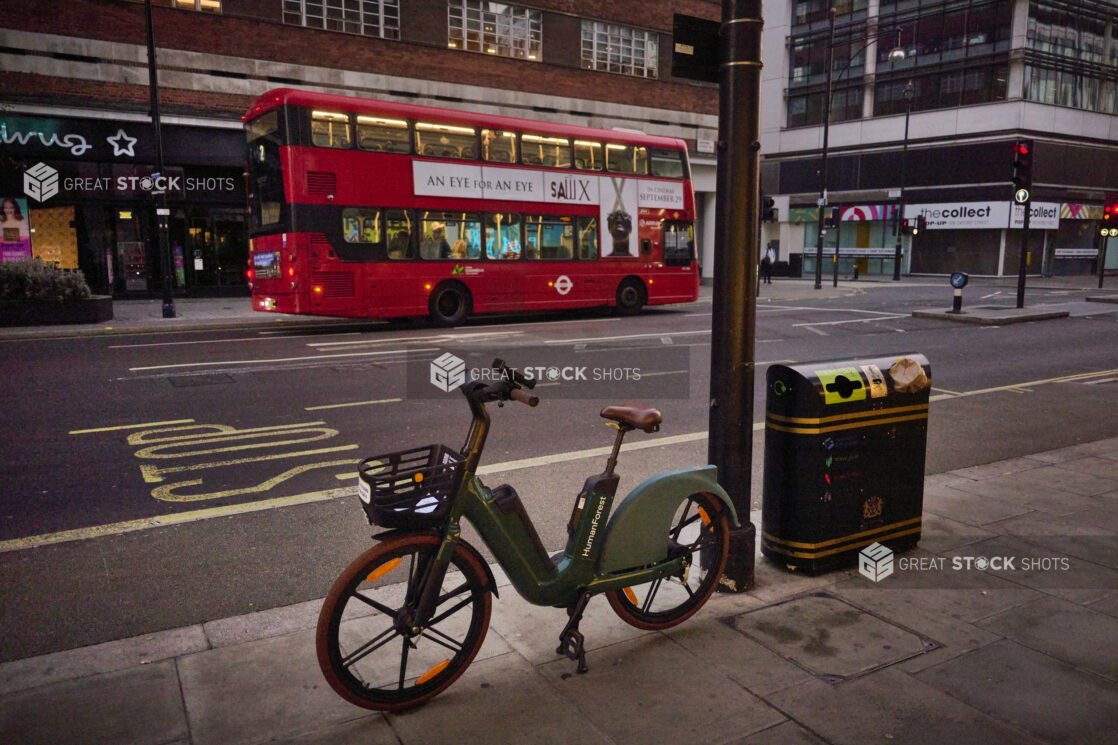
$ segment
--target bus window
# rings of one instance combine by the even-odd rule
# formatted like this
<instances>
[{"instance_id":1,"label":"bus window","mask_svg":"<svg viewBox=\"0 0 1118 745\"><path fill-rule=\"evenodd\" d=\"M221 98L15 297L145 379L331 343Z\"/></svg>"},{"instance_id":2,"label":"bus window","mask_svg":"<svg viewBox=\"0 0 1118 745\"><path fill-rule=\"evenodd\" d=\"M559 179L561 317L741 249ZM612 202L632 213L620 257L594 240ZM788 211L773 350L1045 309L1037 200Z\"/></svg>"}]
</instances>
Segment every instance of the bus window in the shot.
<instances>
[{"instance_id":1,"label":"bus window","mask_svg":"<svg viewBox=\"0 0 1118 745\"><path fill-rule=\"evenodd\" d=\"M336 148L349 148L351 143L348 114L337 112L316 110L311 113L312 118L311 127L313 144L316 146Z\"/></svg>"},{"instance_id":2,"label":"bus window","mask_svg":"<svg viewBox=\"0 0 1118 745\"><path fill-rule=\"evenodd\" d=\"M410 150L408 127L406 120L391 119L362 115L358 115L356 120L357 142L359 149L369 151L408 154Z\"/></svg>"},{"instance_id":3,"label":"bus window","mask_svg":"<svg viewBox=\"0 0 1118 745\"><path fill-rule=\"evenodd\" d=\"M650 149L650 157L651 175L669 178L685 178L685 170L681 154L677 151L657 149Z\"/></svg>"},{"instance_id":4,"label":"bus window","mask_svg":"<svg viewBox=\"0 0 1118 745\"><path fill-rule=\"evenodd\" d=\"M662 221L662 233L663 261L666 266L689 266L694 258L694 237L693 224L690 222L666 221Z\"/></svg>"},{"instance_id":5,"label":"bus window","mask_svg":"<svg viewBox=\"0 0 1118 745\"><path fill-rule=\"evenodd\" d=\"M415 125L415 137L416 153L436 157L460 159L475 159L477 155L477 144L476 133L474 128L432 123L418 122Z\"/></svg>"},{"instance_id":6,"label":"bus window","mask_svg":"<svg viewBox=\"0 0 1118 745\"><path fill-rule=\"evenodd\" d=\"M253 226L257 228L280 223L285 198L280 155L281 140L279 111L271 110L246 124L246 135L249 177L248 184L248 198Z\"/></svg>"},{"instance_id":7,"label":"bus window","mask_svg":"<svg viewBox=\"0 0 1118 745\"><path fill-rule=\"evenodd\" d=\"M526 133L521 135L522 162L527 165L542 165L552 167L569 168L571 164L571 153L569 139L560 137L551 137Z\"/></svg>"},{"instance_id":8,"label":"bus window","mask_svg":"<svg viewBox=\"0 0 1118 745\"><path fill-rule=\"evenodd\" d=\"M598 243L598 219L594 217L579 217L577 222L578 256L579 260L593 260L599 257Z\"/></svg>"},{"instance_id":9,"label":"bus window","mask_svg":"<svg viewBox=\"0 0 1118 745\"><path fill-rule=\"evenodd\" d=\"M481 129L482 157L486 161L502 163L517 163L516 140L516 132Z\"/></svg>"},{"instance_id":10,"label":"bus window","mask_svg":"<svg viewBox=\"0 0 1118 745\"><path fill-rule=\"evenodd\" d=\"M380 211L366 208L347 208L342 212L343 230L343 235L346 243L381 243Z\"/></svg>"},{"instance_id":11,"label":"bus window","mask_svg":"<svg viewBox=\"0 0 1118 745\"><path fill-rule=\"evenodd\" d=\"M531 260L568 260L574 258L575 238L575 231L572 218L551 216L524 216L525 227L524 258Z\"/></svg>"},{"instance_id":12,"label":"bus window","mask_svg":"<svg viewBox=\"0 0 1118 745\"><path fill-rule=\"evenodd\" d=\"M481 222L477 213L459 212L425 211L420 217L420 258L432 260L443 259L461 260L480 257L480 246Z\"/></svg>"},{"instance_id":13,"label":"bus window","mask_svg":"<svg viewBox=\"0 0 1118 745\"><path fill-rule=\"evenodd\" d=\"M580 169L598 171L602 170L604 166L602 155L602 148L601 143L576 140L574 142L574 167Z\"/></svg>"},{"instance_id":14,"label":"bus window","mask_svg":"<svg viewBox=\"0 0 1118 745\"><path fill-rule=\"evenodd\" d=\"M606 145L606 170L613 172L630 174L643 175L647 173L647 152L646 148L611 143Z\"/></svg>"},{"instance_id":15,"label":"bus window","mask_svg":"<svg viewBox=\"0 0 1118 745\"><path fill-rule=\"evenodd\" d=\"M389 259L405 259L414 257L413 246L411 238L412 228L411 221L407 212L403 210L386 210L385 215L386 221L386 232L388 239L388 245L387 254Z\"/></svg>"},{"instance_id":16,"label":"bus window","mask_svg":"<svg viewBox=\"0 0 1118 745\"><path fill-rule=\"evenodd\" d=\"M513 213L486 213L485 218L485 231L486 257L493 260L514 260L520 258L521 252L521 215Z\"/></svg>"}]
</instances>

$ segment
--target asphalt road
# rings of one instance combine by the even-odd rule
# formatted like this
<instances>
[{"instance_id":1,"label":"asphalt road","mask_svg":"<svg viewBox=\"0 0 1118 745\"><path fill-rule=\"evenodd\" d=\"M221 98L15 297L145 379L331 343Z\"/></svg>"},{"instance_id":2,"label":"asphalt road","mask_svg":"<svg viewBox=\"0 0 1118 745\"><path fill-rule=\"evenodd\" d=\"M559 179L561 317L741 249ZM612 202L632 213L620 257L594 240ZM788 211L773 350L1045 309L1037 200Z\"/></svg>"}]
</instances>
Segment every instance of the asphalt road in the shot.
<instances>
[{"instance_id":1,"label":"asphalt road","mask_svg":"<svg viewBox=\"0 0 1118 745\"><path fill-rule=\"evenodd\" d=\"M649 311L631 320L605 315L483 320L452 331L396 324L312 328L284 334L254 329L9 341L3 343L5 433L0 450L5 469L0 497L0 569L6 599L0 610L0 661L321 597L344 563L367 545L370 531L351 497L356 465L363 457L433 442L461 443L470 417L461 396L431 385L431 361L450 351L474 366L499 355L514 365L539 367L541 407L497 410L484 462L498 471L536 457L557 461L554 469L520 469L530 488L520 490L549 547L558 540L574 493L597 463L569 459L573 453L608 445L612 437L596 414L603 404L638 399L663 409L665 443L646 467L671 467L673 460L703 458L708 407L711 307L710 302ZM1071 319L988 328L912 318L912 309L947 304L942 282L848 290L839 297L760 301L757 318L757 380L771 363L847 359L919 352L931 361L933 385L926 472L936 473L1118 434L1118 305L1080 306ZM1033 291L1029 302L1075 302L1087 293ZM765 400L759 391L753 419L763 421Z\"/></svg>"}]
</instances>

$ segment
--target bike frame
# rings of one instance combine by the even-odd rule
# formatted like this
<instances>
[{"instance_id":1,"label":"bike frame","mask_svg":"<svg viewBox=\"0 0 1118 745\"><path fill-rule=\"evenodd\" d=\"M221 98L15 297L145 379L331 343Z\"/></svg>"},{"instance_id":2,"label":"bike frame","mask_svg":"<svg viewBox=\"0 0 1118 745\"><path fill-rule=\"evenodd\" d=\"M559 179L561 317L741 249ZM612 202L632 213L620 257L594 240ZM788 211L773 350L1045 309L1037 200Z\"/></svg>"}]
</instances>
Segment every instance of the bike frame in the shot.
<instances>
[{"instance_id":1,"label":"bike frame","mask_svg":"<svg viewBox=\"0 0 1118 745\"><path fill-rule=\"evenodd\" d=\"M517 496L502 504L475 474L491 421L483 403L467 393L474 419L464 447L465 471L444 530L431 577L428 587L438 588L456 546L462 541L461 520L469 520L507 574L517 592L530 603L543 606L570 607L584 594L592 595L649 582L682 572L684 560L667 556L665 538L678 505L695 493L708 492L723 501L733 527L741 526L729 497L717 482L715 466L683 469L655 476L640 484L624 499L615 514L612 510L618 479L612 472L626 427L621 427L605 472L588 480L580 497L586 500L562 555L547 556ZM416 615L425 620L435 603L434 590L428 590Z\"/></svg>"}]
</instances>

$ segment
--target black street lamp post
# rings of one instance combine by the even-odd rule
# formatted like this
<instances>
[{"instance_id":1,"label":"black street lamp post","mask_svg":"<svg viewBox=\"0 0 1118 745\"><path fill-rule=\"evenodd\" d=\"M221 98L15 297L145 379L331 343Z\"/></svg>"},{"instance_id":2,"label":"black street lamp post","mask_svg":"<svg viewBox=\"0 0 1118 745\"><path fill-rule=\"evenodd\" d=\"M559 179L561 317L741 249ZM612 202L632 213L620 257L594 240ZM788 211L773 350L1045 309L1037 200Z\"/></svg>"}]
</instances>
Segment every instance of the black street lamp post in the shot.
<instances>
[{"instance_id":1,"label":"black street lamp post","mask_svg":"<svg viewBox=\"0 0 1118 745\"><path fill-rule=\"evenodd\" d=\"M897 207L898 211L895 222L896 228L896 240L894 262L893 280L898 282L901 278L902 248L902 232L901 228L904 217L907 155L909 132L909 123L914 95L914 87L912 81L909 81L904 89L905 107L905 120L900 177L900 193Z\"/></svg>"}]
</instances>

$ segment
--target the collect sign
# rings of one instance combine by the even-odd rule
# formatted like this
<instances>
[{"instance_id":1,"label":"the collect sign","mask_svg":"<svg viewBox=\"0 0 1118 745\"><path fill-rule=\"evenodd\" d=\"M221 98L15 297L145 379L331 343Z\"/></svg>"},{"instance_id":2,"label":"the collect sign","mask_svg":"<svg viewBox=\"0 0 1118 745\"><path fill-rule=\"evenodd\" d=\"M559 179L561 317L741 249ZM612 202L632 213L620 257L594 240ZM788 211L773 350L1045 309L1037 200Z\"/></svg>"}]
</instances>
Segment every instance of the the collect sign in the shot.
<instances>
[{"instance_id":1,"label":"the collect sign","mask_svg":"<svg viewBox=\"0 0 1118 745\"><path fill-rule=\"evenodd\" d=\"M1030 202L1030 229L1046 229L1055 230L1059 228L1061 207L1061 203L1035 202ZM1010 228L1019 229L1024 227L1024 205L1014 205Z\"/></svg>"},{"instance_id":2,"label":"the collect sign","mask_svg":"<svg viewBox=\"0 0 1118 745\"><path fill-rule=\"evenodd\" d=\"M998 229L1006 227L1009 220L1010 202L990 201L981 202L922 204L909 204L905 206L904 217L915 219L919 215L924 215L928 229Z\"/></svg>"}]
</instances>

